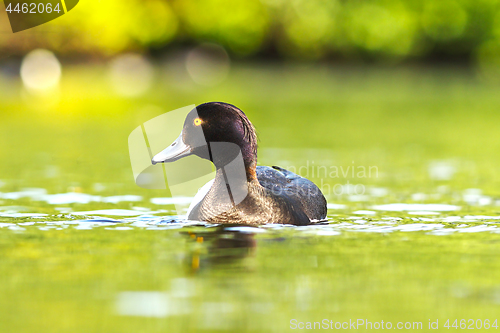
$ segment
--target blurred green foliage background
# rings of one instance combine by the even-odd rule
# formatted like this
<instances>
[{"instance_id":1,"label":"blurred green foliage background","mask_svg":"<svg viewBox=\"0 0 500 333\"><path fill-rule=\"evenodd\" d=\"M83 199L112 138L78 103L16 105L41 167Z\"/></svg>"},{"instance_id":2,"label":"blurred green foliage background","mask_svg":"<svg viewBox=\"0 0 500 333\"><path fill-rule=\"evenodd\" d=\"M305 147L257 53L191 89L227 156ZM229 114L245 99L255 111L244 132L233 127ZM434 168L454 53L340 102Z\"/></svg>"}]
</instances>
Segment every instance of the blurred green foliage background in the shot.
<instances>
[{"instance_id":1,"label":"blurred green foliage background","mask_svg":"<svg viewBox=\"0 0 500 333\"><path fill-rule=\"evenodd\" d=\"M36 47L51 49L61 54L78 55L111 55L128 50L159 50L174 45L195 44L201 41L208 41L223 45L234 57L258 56L315 60L324 59L395 62L419 59L429 60L452 59L463 61L479 61L481 67L500 63L500 1L496 0L384 0L362 1L322 0L236 0L232 1L212 0L108 0L104 1L80 1L76 10L40 27L15 34L11 34L5 11L0 9L0 54L23 54Z\"/></svg>"}]
</instances>

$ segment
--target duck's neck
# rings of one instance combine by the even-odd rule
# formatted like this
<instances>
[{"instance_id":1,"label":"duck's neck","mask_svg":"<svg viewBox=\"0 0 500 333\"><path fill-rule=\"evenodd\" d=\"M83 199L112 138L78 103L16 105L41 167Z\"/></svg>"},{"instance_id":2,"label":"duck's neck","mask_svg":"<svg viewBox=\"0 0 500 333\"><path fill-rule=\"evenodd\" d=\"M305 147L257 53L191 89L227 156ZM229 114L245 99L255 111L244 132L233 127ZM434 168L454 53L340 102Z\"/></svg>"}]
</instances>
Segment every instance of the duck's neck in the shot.
<instances>
[{"instance_id":1,"label":"duck's neck","mask_svg":"<svg viewBox=\"0 0 500 333\"><path fill-rule=\"evenodd\" d=\"M237 145L231 146L222 146L222 148L228 148L222 152L218 149L214 151L214 147L210 146L210 151L211 153L210 158L216 169L216 175L219 177L224 177L228 178L227 181L231 181L231 178L235 178L239 181L251 182L257 180L256 171L256 163L257 159L256 152L251 151L250 147L243 146L238 147ZM234 147L237 150L230 149Z\"/></svg>"},{"instance_id":2,"label":"duck's neck","mask_svg":"<svg viewBox=\"0 0 500 333\"><path fill-rule=\"evenodd\" d=\"M240 163L232 163L224 165L215 165L216 169L216 179L223 181L227 184L233 185L234 184L242 185L250 182L257 181L256 168L256 163L244 163L243 165Z\"/></svg>"},{"instance_id":3,"label":"duck's neck","mask_svg":"<svg viewBox=\"0 0 500 333\"><path fill-rule=\"evenodd\" d=\"M256 172L257 158L257 154L256 149L252 149L252 145L248 143L246 143L242 148L241 146L241 151L245 168L247 179L250 182L254 180L257 180Z\"/></svg>"}]
</instances>

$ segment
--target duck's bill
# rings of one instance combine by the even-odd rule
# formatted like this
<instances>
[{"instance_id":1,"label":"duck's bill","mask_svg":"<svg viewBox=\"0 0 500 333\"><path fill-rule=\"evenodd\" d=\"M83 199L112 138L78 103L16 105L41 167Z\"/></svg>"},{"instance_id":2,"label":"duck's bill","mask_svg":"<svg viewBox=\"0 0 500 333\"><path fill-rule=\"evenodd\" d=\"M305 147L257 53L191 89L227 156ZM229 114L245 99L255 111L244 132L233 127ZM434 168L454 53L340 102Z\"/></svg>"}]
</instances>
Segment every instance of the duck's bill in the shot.
<instances>
[{"instance_id":1,"label":"duck's bill","mask_svg":"<svg viewBox=\"0 0 500 333\"><path fill-rule=\"evenodd\" d=\"M153 157L152 162L153 165L158 164L156 163L172 162L191 154L191 148L183 142L182 137L182 132L177 139L168 147Z\"/></svg>"}]
</instances>

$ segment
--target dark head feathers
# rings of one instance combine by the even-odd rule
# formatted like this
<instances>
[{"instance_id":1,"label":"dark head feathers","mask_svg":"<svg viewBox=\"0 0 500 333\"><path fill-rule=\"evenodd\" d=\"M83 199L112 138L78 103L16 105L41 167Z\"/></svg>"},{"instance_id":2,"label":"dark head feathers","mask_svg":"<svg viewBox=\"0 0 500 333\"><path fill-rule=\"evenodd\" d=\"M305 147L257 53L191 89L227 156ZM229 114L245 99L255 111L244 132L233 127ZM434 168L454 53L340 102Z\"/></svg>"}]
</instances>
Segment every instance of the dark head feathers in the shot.
<instances>
[{"instance_id":1,"label":"dark head feathers","mask_svg":"<svg viewBox=\"0 0 500 333\"><path fill-rule=\"evenodd\" d=\"M197 106L197 109L200 115L206 111L215 113L219 112L221 120L223 118L227 118L226 120L230 121L233 125L237 125L241 126L242 139L248 144L245 148L249 150L247 152L257 157L257 136L255 128L243 111L233 105L227 103L219 102L209 102ZM238 124L234 122L235 118L239 120Z\"/></svg>"}]
</instances>

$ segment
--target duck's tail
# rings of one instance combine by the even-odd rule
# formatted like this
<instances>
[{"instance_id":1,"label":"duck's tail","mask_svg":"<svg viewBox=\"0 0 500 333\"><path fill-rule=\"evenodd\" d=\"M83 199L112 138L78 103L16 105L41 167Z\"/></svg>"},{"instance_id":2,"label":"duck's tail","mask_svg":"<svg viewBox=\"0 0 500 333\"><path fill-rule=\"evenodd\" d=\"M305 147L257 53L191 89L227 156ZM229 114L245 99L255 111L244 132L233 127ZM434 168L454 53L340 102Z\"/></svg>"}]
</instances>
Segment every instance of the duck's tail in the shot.
<instances>
[{"instance_id":1,"label":"duck's tail","mask_svg":"<svg viewBox=\"0 0 500 333\"><path fill-rule=\"evenodd\" d=\"M272 166L272 168L281 172L286 178L291 179L301 177L296 174L290 171L285 169L278 166Z\"/></svg>"}]
</instances>

